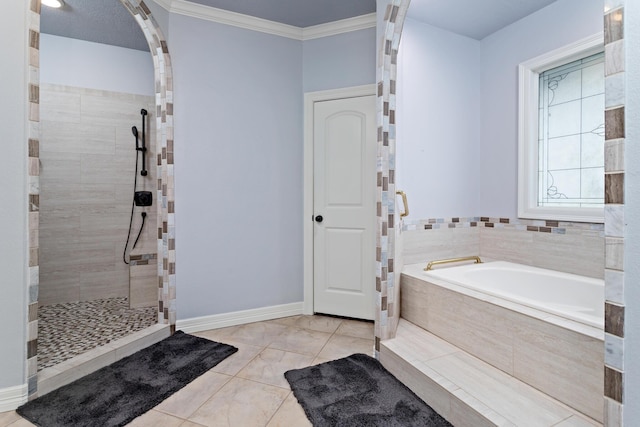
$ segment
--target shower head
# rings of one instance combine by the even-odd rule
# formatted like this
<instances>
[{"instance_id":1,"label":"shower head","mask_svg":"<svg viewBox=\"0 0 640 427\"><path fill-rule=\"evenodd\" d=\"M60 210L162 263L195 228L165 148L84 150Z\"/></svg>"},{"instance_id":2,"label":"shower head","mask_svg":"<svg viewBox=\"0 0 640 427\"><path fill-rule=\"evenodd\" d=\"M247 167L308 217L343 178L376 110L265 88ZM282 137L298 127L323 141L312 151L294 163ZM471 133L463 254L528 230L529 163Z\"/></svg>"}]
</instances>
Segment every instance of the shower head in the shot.
<instances>
[{"instance_id":1,"label":"shower head","mask_svg":"<svg viewBox=\"0 0 640 427\"><path fill-rule=\"evenodd\" d=\"M138 138L138 131L136 126L132 126L132 132L135 137Z\"/></svg>"},{"instance_id":2,"label":"shower head","mask_svg":"<svg viewBox=\"0 0 640 427\"><path fill-rule=\"evenodd\" d=\"M147 110L145 109L141 109L141 115L146 116L147 114Z\"/></svg>"}]
</instances>

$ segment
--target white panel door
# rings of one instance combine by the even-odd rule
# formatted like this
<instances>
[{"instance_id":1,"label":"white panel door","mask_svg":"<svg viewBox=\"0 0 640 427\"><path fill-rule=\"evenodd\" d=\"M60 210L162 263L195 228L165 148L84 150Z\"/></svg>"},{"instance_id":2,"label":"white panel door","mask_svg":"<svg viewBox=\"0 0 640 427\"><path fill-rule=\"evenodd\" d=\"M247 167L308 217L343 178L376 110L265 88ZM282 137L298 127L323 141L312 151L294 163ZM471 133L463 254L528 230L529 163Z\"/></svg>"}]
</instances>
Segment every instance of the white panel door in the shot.
<instances>
[{"instance_id":1,"label":"white panel door","mask_svg":"<svg viewBox=\"0 0 640 427\"><path fill-rule=\"evenodd\" d=\"M375 218L376 144L375 99L374 95L318 102L314 103L314 289L314 312L364 319L374 319L375 259Z\"/></svg>"}]
</instances>

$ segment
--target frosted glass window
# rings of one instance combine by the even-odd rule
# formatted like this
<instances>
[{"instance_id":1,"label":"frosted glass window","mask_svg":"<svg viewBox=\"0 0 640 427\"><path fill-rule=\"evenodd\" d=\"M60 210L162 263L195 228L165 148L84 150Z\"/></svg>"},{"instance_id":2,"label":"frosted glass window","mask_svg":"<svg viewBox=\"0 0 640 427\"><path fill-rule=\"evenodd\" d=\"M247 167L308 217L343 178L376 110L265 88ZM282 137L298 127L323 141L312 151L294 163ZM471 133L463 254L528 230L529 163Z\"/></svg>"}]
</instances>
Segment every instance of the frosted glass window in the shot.
<instances>
[{"instance_id":1,"label":"frosted glass window","mask_svg":"<svg viewBox=\"0 0 640 427\"><path fill-rule=\"evenodd\" d=\"M538 206L545 207L557 206L576 207L604 207L604 53L599 53L543 72L539 74L538 131Z\"/></svg>"}]
</instances>

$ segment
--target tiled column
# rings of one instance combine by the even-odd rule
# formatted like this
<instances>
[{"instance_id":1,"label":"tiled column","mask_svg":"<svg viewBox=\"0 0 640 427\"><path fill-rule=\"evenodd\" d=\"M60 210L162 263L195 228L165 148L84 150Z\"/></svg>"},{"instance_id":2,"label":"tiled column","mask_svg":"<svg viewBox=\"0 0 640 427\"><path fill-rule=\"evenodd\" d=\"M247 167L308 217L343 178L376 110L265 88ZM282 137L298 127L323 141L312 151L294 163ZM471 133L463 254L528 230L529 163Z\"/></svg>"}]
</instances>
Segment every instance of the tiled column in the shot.
<instances>
[{"instance_id":1,"label":"tiled column","mask_svg":"<svg viewBox=\"0 0 640 427\"><path fill-rule=\"evenodd\" d=\"M605 426L619 426L623 424L622 415L622 405L624 401L624 361L623 356L625 304L624 297L624 186L625 171L624 158L625 136L625 69L624 46L624 0L606 0L604 21L605 65L605 84L606 88L605 103L605 330L605 361L604 374Z\"/></svg>"},{"instance_id":2,"label":"tiled column","mask_svg":"<svg viewBox=\"0 0 640 427\"><path fill-rule=\"evenodd\" d=\"M28 214L29 267L28 288L28 301L27 356L27 373L28 395L35 398L37 389L37 354L38 322L37 318L39 273L39 196L40 192L39 177L39 104L40 100L39 87L39 50L40 28L40 0L31 0L28 22L28 40L29 64L28 89L29 97L28 162L28 197L29 201Z\"/></svg>"},{"instance_id":3,"label":"tiled column","mask_svg":"<svg viewBox=\"0 0 640 427\"><path fill-rule=\"evenodd\" d=\"M134 17L140 26L149 44L153 60L155 72L156 104L157 159L158 177L156 195L158 214L158 293L159 297L158 310L158 322L170 324L172 333L175 329L176 314L175 293L175 227L174 210L175 202L174 187L173 90L173 84L171 64L167 43L158 25L144 1L138 0L120 0Z\"/></svg>"},{"instance_id":4,"label":"tiled column","mask_svg":"<svg viewBox=\"0 0 640 427\"><path fill-rule=\"evenodd\" d=\"M384 18L385 30L378 54L377 75L378 79L377 108L378 138L377 197L376 286L377 303L375 329L375 345L376 355L379 350L380 340L391 338L395 335L394 325L396 325L399 312L399 302L393 301L395 294L394 290L395 224L395 133L396 91L397 57L403 23L410 0L391 0L387 6Z\"/></svg>"}]
</instances>

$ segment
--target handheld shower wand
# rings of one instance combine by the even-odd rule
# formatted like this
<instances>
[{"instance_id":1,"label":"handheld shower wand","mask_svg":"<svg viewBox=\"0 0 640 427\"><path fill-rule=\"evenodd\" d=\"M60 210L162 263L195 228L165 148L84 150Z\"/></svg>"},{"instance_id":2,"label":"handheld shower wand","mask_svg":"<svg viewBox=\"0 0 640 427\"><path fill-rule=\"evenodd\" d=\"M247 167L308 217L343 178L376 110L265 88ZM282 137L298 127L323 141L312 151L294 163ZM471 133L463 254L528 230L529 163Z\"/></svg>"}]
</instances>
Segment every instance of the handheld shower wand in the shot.
<instances>
[{"instance_id":1,"label":"handheld shower wand","mask_svg":"<svg viewBox=\"0 0 640 427\"><path fill-rule=\"evenodd\" d=\"M136 150L139 150L139 144L138 135L138 131L136 126L132 126L132 134L134 135L136 143Z\"/></svg>"}]
</instances>

